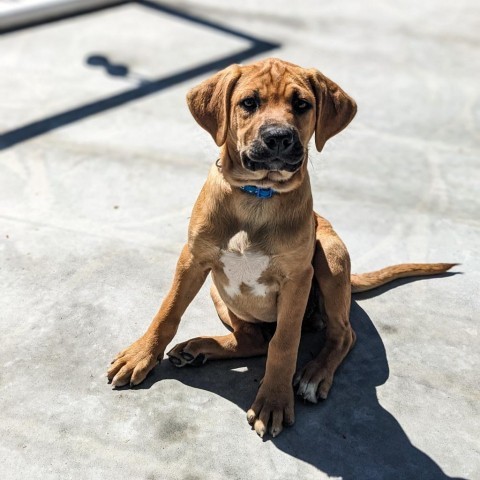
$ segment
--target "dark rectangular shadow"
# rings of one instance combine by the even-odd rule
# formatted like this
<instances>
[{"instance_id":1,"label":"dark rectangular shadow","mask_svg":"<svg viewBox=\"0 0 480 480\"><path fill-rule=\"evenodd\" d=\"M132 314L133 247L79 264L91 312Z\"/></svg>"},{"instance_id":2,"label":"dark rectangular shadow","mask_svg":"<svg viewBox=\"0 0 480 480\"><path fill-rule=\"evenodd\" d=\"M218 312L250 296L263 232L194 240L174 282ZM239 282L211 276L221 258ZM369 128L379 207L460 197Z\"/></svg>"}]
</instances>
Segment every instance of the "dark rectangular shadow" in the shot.
<instances>
[{"instance_id":1,"label":"dark rectangular shadow","mask_svg":"<svg viewBox=\"0 0 480 480\"><path fill-rule=\"evenodd\" d=\"M175 8L165 6L149 0L141 0L136 3L152 10L175 16L187 21L195 23L229 35L249 41L251 45L242 51L203 63L163 78L142 82L139 86L118 94L64 111L8 131L0 135L0 151L25 141L61 127L126 104L202 75L222 69L233 63L239 63L248 59L279 47L281 44L266 41L226 26L222 24L208 20Z\"/></svg>"}]
</instances>

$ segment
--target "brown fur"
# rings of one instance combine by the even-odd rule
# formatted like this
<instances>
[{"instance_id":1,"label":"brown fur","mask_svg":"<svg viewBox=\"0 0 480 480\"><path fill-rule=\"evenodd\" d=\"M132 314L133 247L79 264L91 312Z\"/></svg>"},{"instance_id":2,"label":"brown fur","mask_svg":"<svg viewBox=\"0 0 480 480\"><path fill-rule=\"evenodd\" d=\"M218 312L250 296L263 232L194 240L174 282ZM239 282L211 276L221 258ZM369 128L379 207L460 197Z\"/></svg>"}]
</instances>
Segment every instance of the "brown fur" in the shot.
<instances>
[{"instance_id":1,"label":"brown fur","mask_svg":"<svg viewBox=\"0 0 480 480\"><path fill-rule=\"evenodd\" d=\"M307 167L307 144L314 133L317 150L321 150L327 140L347 126L356 113L356 104L340 87L316 70L309 70L275 59L270 59L248 66L234 65L216 74L189 92L188 104L196 121L210 133L221 150L220 161L213 166L193 209L187 241L179 258L172 286L146 333L114 359L107 375L115 386L140 383L161 358L175 334L182 315L210 272L213 280L211 295L220 318L233 332L223 336L195 338L175 346L167 355L178 366L200 363L206 360L268 354L265 375L254 402L247 414L247 419L261 437L268 431L274 436L294 420L294 400L293 379L299 395L312 402L326 398L332 384L335 371L355 343L355 335L349 323L351 293L370 289L404 276L437 274L447 270L454 264L413 264L399 265L363 275L351 275L348 252L328 221L314 213ZM241 159L259 136L260 127L272 123L294 127L303 148L303 163L296 171L276 170L248 170ZM301 329L312 282L316 282L323 298L326 322L326 344L316 357L294 376ZM227 275L228 261L236 262L240 259L251 262L244 272L255 277L255 286L243 280L237 293L231 293L236 272ZM241 190L242 185L272 188L279 192L269 199L260 199ZM242 101L253 94L260 101L254 113L242 109ZM312 107L300 114L293 106L296 98L306 101ZM251 273L263 261L266 267L257 275ZM276 322L275 332L268 326Z\"/></svg>"}]
</instances>

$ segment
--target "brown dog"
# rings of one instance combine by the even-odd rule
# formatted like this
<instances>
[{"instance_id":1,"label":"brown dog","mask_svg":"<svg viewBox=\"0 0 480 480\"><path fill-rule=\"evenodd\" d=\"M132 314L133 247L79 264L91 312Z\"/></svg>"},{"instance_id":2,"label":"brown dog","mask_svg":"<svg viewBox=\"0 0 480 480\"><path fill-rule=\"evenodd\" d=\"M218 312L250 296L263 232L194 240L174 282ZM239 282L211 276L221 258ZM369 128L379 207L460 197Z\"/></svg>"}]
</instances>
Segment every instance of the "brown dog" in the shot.
<instances>
[{"instance_id":1,"label":"brown dog","mask_svg":"<svg viewBox=\"0 0 480 480\"><path fill-rule=\"evenodd\" d=\"M218 73L189 92L188 105L196 121L210 133L221 150L220 159L212 168L192 212L187 242L179 258L172 286L146 333L114 359L107 375L114 386L139 384L163 356L166 347L174 337L182 315L210 273L213 281L211 294L220 319L233 331L225 336L195 338L174 347L168 354L174 365L201 364L207 360L268 354L265 375L253 404L247 414L248 421L261 437L268 431L275 436L294 421L294 396L293 381L302 324L310 292L321 292L326 323L326 344L318 356L297 373L294 380L299 395L311 402L326 398L333 382L334 373L356 341L349 320L351 293L370 289L400 277L442 273L455 264L405 264L362 275L351 275L349 254L329 223L313 211L311 190L307 168L307 145L314 132L317 151L321 151L326 141L346 127L356 114L356 103L340 87L316 70L308 70L277 59L268 59L249 66L234 65ZM275 334L269 336L264 326L276 322Z\"/></svg>"}]
</instances>

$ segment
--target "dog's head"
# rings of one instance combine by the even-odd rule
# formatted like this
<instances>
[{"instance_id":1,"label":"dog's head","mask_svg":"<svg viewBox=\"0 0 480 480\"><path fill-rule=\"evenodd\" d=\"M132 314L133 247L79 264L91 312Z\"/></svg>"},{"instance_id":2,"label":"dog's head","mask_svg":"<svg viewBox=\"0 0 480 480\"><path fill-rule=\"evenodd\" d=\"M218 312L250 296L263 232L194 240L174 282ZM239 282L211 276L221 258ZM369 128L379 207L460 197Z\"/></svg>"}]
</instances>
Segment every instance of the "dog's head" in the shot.
<instances>
[{"instance_id":1,"label":"dog's head","mask_svg":"<svg viewBox=\"0 0 480 480\"><path fill-rule=\"evenodd\" d=\"M218 146L223 146L222 172L227 181L235 186L252 185L284 191L292 190L302 183L306 170L308 142L314 133L317 151L321 151L326 141L346 127L356 114L356 103L341 88L315 69L305 69L277 59L268 59L255 64L246 66L233 65L219 72L190 91L187 97L189 107L196 121L210 133Z\"/></svg>"}]
</instances>

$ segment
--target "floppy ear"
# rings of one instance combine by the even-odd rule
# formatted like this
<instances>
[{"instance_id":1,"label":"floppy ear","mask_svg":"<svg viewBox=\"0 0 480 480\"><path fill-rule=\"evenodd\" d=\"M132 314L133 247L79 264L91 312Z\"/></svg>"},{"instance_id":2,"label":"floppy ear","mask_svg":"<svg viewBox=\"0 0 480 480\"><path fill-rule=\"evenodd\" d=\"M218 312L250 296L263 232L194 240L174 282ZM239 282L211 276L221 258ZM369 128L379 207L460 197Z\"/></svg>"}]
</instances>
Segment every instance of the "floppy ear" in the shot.
<instances>
[{"instance_id":1,"label":"floppy ear","mask_svg":"<svg viewBox=\"0 0 480 480\"><path fill-rule=\"evenodd\" d=\"M190 110L193 116L199 125L209 132L218 146L223 145L226 141L230 111L230 100L233 89L240 75L240 67L237 65L232 65L211 77L189 91L187 95L187 102Z\"/></svg>"},{"instance_id":2,"label":"floppy ear","mask_svg":"<svg viewBox=\"0 0 480 480\"><path fill-rule=\"evenodd\" d=\"M315 92L316 104L316 115L315 138L316 147L318 151L322 150L327 140L337 134L347 126L355 116L357 109L355 101L348 95L335 83L313 68L309 73L309 79Z\"/></svg>"}]
</instances>

